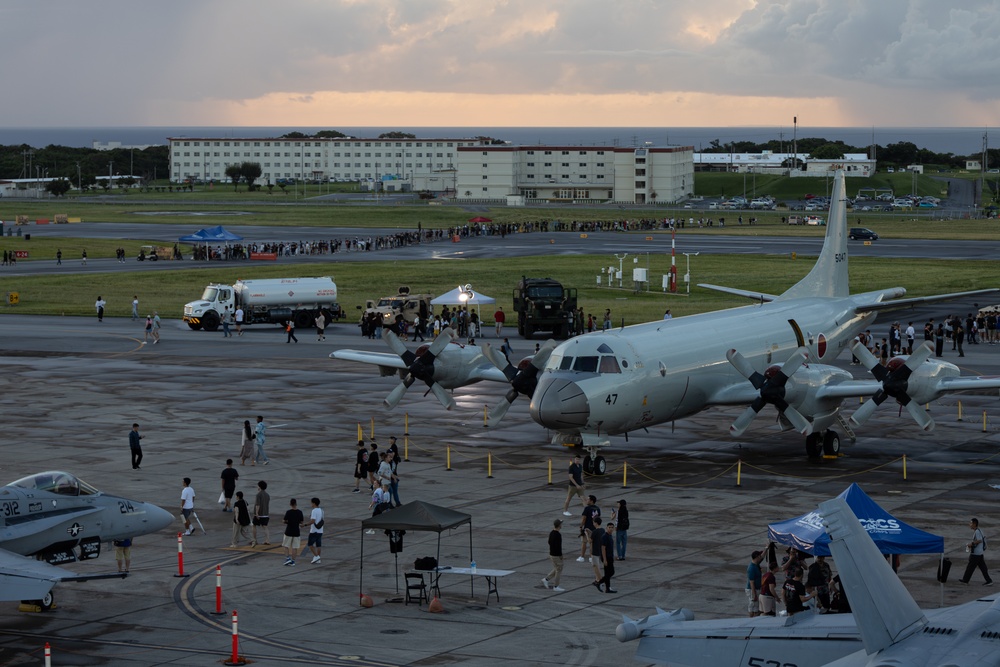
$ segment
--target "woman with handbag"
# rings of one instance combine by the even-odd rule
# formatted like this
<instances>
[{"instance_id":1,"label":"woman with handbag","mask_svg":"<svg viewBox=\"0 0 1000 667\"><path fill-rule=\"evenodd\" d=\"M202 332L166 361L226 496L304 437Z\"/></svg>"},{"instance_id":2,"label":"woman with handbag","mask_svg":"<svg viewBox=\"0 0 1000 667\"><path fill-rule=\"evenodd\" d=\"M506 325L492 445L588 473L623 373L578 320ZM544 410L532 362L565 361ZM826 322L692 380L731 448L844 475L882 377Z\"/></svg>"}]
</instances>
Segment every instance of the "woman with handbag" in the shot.
<instances>
[{"instance_id":1,"label":"woman with handbag","mask_svg":"<svg viewBox=\"0 0 1000 667\"><path fill-rule=\"evenodd\" d=\"M241 442L241 450L240 455L241 465L245 465L246 460L253 457L255 442L255 434L248 419L244 421ZM256 465L253 461L250 465Z\"/></svg>"}]
</instances>

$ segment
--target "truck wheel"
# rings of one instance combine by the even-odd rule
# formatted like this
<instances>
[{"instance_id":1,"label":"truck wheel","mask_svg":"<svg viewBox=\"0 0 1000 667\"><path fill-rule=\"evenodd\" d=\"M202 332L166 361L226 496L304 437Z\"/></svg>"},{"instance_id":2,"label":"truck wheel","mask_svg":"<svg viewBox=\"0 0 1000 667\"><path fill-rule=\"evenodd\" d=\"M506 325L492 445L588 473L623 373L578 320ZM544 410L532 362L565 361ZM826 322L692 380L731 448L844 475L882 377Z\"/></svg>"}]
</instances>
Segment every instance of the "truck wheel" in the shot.
<instances>
[{"instance_id":1,"label":"truck wheel","mask_svg":"<svg viewBox=\"0 0 1000 667\"><path fill-rule=\"evenodd\" d=\"M196 331L201 329L203 324L199 323L189 322L188 323L189 328Z\"/></svg>"},{"instance_id":2,"label":"truck wheel","mask_svg":"<svg viewBox=\"0 0 1000 667\"><path fill-rule=\"evenodd\" d=\"M219 315L214 311L209 311L201 318L204 330L209 331L215 331L219 329L220 319Z\"/></svg>"},{"instance_id":3,"label":"truck wheel","mask_svg":"<svg viewBox=\"0 0 1000 667\"><path fill-rule=\"evenodd\" d=\"M296 328L304 329L315 325L314 318L309 311L300 310L294 313L293 318Z\"/></svg>"},{"instance_id":4,"label":"truck wheel","mask_svg":"<svg viewBox=\"0 0 1000 667\"><path fill-rule=\"evenodd\" d=\"M524 332L523 337L530 340L533 336L536 328L532 325L528 324L524 328Z\"/></svg>"}]
</instances>

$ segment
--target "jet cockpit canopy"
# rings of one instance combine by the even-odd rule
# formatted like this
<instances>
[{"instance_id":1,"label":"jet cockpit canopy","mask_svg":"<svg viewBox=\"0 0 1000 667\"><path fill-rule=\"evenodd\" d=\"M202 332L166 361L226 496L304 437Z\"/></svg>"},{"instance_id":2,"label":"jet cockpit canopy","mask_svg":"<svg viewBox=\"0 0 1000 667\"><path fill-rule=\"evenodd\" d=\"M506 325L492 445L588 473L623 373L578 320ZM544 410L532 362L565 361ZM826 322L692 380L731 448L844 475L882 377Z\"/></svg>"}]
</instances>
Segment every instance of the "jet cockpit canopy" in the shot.
<instances>
[{"instance_id":1,"label":"jet cockpit canopy","mask_svg":"<svg viewBox=\"0 0 1000 667\"><path fill-rule=\"evenodd\" d=\"M93 495L100 494L99 490L69 473L61 471L47 471L25 477L11 483L10 486L15 486L26 489L30 489L68 496Z\"/></svg>"}]
</instances>

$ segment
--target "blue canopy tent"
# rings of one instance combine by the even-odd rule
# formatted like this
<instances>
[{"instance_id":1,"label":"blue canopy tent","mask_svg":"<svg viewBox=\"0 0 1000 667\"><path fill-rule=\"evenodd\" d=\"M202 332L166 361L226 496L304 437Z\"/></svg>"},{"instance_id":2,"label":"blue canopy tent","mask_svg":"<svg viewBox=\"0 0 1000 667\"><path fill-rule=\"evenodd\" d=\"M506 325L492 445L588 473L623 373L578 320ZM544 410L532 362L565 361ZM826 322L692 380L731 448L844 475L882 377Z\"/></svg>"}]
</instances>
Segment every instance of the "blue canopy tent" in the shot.
<instances>
[{"instance_id":1,"label":"blue canopy tent","mask_svg":"<svg viewBox=\"0 0 1000 667\"><path fill-rule=\"evenodd\" d=\"M869 497L855 482L837 497L844 498L878 547L882 554L944 554L944 538L910 526L894 517ZM830 556L830 539L817 512L813 511L803 516L768 525L768 537L770 541L786 545L816 556Z\"/></svg>"},{"instance_id":2,"label":"blue canopy tent","mask_svg":"<svg viewBox=\"0 0 1000 667\"><path fill-rule=\"evenodd\" d=\"M209 244L214 243L226 243L243 240L243 237L225 230L221 225L214 227L201 229L197 232L179 238L180 242L205 245L205 257L209 257Z\"/></svg>"}]
</instances>

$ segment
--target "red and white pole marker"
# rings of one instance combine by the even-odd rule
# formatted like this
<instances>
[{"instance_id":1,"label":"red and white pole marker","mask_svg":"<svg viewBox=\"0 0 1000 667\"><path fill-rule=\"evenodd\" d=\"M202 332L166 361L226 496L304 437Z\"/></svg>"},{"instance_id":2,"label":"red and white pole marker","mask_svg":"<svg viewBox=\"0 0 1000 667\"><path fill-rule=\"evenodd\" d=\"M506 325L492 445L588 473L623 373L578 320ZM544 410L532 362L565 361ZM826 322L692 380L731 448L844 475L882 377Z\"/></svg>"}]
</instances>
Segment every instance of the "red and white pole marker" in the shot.
<instances>
[{"instance_id":1,"label":"red and white pole marker","mask_svg":"<svg viewBox=\"0 0 1000 667\"><path fill-rule=\"evenodd\" d=\"M217 565L216 576L216 608L212 615L221 615L225 613L222 608L222 576L221 565Z\"/></svg>"},{"instance_id":2,"label":"red and white pole marker","mask_svg":"<svg viewBox=\"0 0 1000 667\"><path fill-rule=\"evenodd\" d=\"M232 654L229 660L224 661L224 665L245 665L247 661L239 656L238 643L238 617L237 612L235 609L232 613Z\"/></svg>"},{"instance_id":3,"label":"red and white pole marker","mask_svg":"<svg viewBox=\"0 0 1000 667\"><path fill-rule=\"evenodd\" d=\"M173 576L176 578L183 578L189 575L184 575L183 554L183 534L179 532L177 535L178 553L178 573Z\"/></svg>"},{"instance_id":4,"label":"red and white pole marker","mask_svg":"<svg viewBox=\"0 0 1000 667\"><path fill-rule=\"evenodd\" d=\"M51 650L50 645L47 641L44 647L44 667L51 667Z\"/></svg>"}]
</instances>

